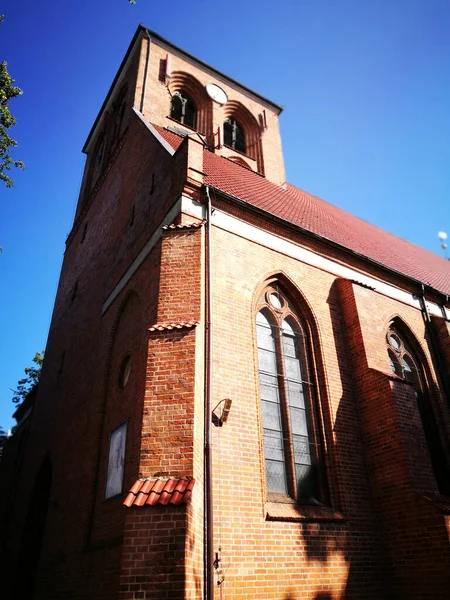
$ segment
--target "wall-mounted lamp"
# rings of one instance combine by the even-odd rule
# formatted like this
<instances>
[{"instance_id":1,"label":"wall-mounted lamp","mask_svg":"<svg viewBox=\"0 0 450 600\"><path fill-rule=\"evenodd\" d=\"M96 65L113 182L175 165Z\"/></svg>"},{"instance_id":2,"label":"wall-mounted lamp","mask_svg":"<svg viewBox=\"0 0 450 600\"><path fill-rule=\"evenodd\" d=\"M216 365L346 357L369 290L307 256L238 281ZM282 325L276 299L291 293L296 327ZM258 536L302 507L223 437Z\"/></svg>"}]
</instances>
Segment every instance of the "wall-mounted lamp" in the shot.
<instances>
[{"instance_id":1,"label":"wall-mounted lamp","mask_svg":"<svg viewBox=\"0 0 450 600\"><path fill-rule=\"evenodd\" d=\"M220 401L212 411L212 421L215 426L221 427L228 419L229 414L231 407L232 401L229 397ZM220 415L217 415L215 411L219 408L220 406Z\"/></svg>"}]
</instances>

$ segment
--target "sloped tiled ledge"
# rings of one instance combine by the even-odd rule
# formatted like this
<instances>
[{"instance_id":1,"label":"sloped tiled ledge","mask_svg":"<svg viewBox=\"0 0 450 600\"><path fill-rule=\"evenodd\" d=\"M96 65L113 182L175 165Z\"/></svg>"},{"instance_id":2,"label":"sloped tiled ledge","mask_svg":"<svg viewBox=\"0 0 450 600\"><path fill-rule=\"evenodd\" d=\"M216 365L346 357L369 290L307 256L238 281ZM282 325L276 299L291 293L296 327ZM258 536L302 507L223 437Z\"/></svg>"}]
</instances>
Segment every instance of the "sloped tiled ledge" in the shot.
<instances>
[{"instance_id":1,"label":"sloped tiled ledge","mask_svg":"<svg viewBox=\"0 0 450 600\"><path fill-rule=\"evenodd\" d=\"M182 321L184 322L162 323L157 323L151 326L148 330L149 332L153 332L169 330L183 329L196 327L199 323L199 321Z\"/></svg>"},{"instance_id":2,"label":"sloped tiled ledge","mask_svg":"<svg viewBox=\"0 0 450 600\"><path fill-rule=\"evenodd\" d=\"M313 522L315 521L345 523L346 520L343 514L328 507L320 505L300 505L291 503L273 502L266 502L265 506L266 518L267 521L276 521L295 522L304 521Z\"/></svg>"}]
</instances>

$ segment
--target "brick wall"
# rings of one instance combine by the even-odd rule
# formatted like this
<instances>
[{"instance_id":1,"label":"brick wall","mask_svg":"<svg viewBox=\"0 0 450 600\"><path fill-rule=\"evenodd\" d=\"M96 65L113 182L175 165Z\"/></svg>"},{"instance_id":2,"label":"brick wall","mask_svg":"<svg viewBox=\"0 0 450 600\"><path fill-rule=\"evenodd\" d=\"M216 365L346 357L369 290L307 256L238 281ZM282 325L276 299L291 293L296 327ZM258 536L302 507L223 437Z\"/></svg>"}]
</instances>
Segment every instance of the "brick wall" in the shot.
<instances>
[{"instance_id":1,"label":"brick wall","mask_svg":"<svg viewBox=\"0 0 450 600\"><path fill-rule=\"evenodd\" d=\"M237 598L319 598L323 594L379 598L391 593L396 597L422 597L432 589L441 598L447 577L448 547L443 535L446 530L442 511L419 495L437 491L414 394L409 385L390 381L385 335L390 320L400 314L420 342L431 384L437 380L420 311L349 282L337 282L335 277L215 227L213 247L214 312L213 317L215 335L213 369L214 404L226 396L234 399L229 420L223 428L214 429L214 459L215 539L229 563L223 592ZM281 286L290 291L292 300L312 322L313 343L329 485L332 505L345 517L341 520L315 518L268 522L262 447L255 336L255 303L264 280L278 275ZM417 536L426 538L425 546L440 553L438 562L424 559ZM439 410L445 410L440 394L435 399Z\"/></svg>"},{"instance_id":2,"label":"brick wall","mask_svg":"<svg viewBox=\"0 0 450 600\"><path fill-rule=\"evenodd\" d=\"M213 428L213 475L214 547L226 577L214 597L236 600L362 598L447 598L449 586L448 503L438 492L414 391L403 379L391 376L385 337L391 319L399 319L409 333L424 370L424 379L446 456L449 452L450 412L440 381L449 372L449 328L445 320L434 320L444 359L444 373L437 373L428 333L420 310L251 241L218 226L212 226L213 406L230 397L233 403L227 424ZM22 597L17 581L25 577L17 560L27 540L26 522L31 491L44 459L51 461L52 484L36 588L36 598L200 599L203 591L203 499L205 296L205 229L188 211L174 216L177 227L159 231L160 223L183 193L202 201L203 145L187 138L172 157L131 110L127 112L121 141L103 171L99 185L87 192L90 155L75 222L67 243L39 392L32 417L6 451L11 460L25 458L20 470L6 469L14 494L3 500L5 540L2 550L3 583L7 598ZM329 496L327 507L267 502L255 326L256 307L266 282L277 281L303 321L311 343L310 374ZM104 500L110 432L127 422L124 492L139 478L160 475L193 476L196 481L189 505L124 508L122 495ZM283 183L284 173L276 112L249 93L172 51L173 86L188 73L198 80L198 94L209 81L216 81L229 95L231 108L244 104L255 120L264 107L270 121L252 160L269 179ZM169 96L160 75L167 52L162 43L152 43L147 88L142 89L148 42L144 40L130 59L128 78L137 77L134 101L150 121L168 126ZM213 198L216 207L305 248L413 293L413 284L364 261L258 217L222 199ZM211 142L228 109L209 102L201 119ZM124 357L131 356L131 374L125 387L118 383ZM158 231L147 256L133 275L128 269Z\"/></svg>"},{"instance_id":3,"label":"brick wall","mask_svg":"<svg viewBox=\"0 0 450 600\"><path fill-rule=\"evenodd\" d=\"M218 144L217 129L221 127L230 110L239 119L244 128L249 124L248 136L255 135L255 140L249 139L252 145L258 146L257 152L248 151L257 160L259 172L263 173L268 179L280 185L286 182L277 112L274 108L216 73L211 72L180 54L167 47L157 40L152 40L148 73L145 94L143 88L144 72L143 65L146 58L148 40L144 36L142 40L141 65L137 80L136 109L140 104L144 93L144 114L149 121L163 127L180 126L170 118L170 94L183 87L183 73L196 81L195 89L191 93L198 106L203 107L206 115L202 122L201 130L207 137L208 144L214 146ZM205 86L211 82L217 84L227 93L229 100L228 105L222 106L212 101L206 93ZM172 81L166 82L161 75L165 69L165 63L167 52L171 57ZM267 129L263 132L260 126L260 115L266 111ZM231 153L225 148L224 155L242 156L237 152ZM220 138L223 145L223 130ZM248 164L253 165L252 160ZM220 149L216 151L222 153Z\"/></svg>"},{"instance_id":4,"label":"brick wall","mask_svg":"<svg viewBox=\"0 0 450 600\"><path fill-rule=\"evenodd\" d=\"M185 573L186 506L155 506L150 509L146 508L133 508L128 510L126 517L120 579L119 596L120 600L128 600L142 598L159 600L184 599Z\"/></svg>"},{"instance_id":5,"label":"brick wall","mask_svg":"<svg viewBox=\"0 0 450 600\"><path fill-rule=\"evenodd\" d=\"M157 317L161 246L156 244L140 269L108 309L102 315L103 304L131 263L139 253L171 206L179 197L186 174L186 152L182 149L175 159L159 146L136 117L131 114L124 144L108 170L102 185L85 212L80 215L69 238L56 299L38 397L30 426L25 463L20 475L13 512L8 515L6 525L10 539L7 550L11 557L4 565L16 564L6 572L3 580L6 589L14 589L21 568L15 560L28 537L24 525L31 488L45 456L50 456L53 472L53 484L42 548L42 557L37 585L44 598L79 597L111 598L117 595L125 514L121 497L104 500L110 431L124 421L128 423L124 488L129 487L138 476L141 457L141 438L147 358L148 328ZM131 354L132 368L129 382L124 389L119 389L118 378L121 362L127 353ZM134 206L134 219L129 219Z\"/></svg>"}]
</instances>

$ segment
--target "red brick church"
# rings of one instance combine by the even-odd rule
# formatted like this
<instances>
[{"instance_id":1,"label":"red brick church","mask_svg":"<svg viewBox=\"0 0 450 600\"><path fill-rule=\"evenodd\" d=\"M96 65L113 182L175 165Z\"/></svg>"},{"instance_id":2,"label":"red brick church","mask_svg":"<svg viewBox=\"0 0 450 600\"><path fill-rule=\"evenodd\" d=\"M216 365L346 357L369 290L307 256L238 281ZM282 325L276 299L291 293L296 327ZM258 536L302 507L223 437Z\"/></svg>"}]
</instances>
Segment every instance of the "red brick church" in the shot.
<instances>
[{"instance_id":1,"label":"red brick church","mask_svg":"<svg viewBox=\"0 0 450 600\"><path fill-rule=\"evenodd\" d=\"M278 121L282 108L146 29L139 26L85 144L86 165L74 223L68 238L39 388L18 411L18 430L6 445L1 466L1 598L53 600L222 600L449 599L450 591L450 262L365 222L286 182Z\"/></svg>"}]
</instances>

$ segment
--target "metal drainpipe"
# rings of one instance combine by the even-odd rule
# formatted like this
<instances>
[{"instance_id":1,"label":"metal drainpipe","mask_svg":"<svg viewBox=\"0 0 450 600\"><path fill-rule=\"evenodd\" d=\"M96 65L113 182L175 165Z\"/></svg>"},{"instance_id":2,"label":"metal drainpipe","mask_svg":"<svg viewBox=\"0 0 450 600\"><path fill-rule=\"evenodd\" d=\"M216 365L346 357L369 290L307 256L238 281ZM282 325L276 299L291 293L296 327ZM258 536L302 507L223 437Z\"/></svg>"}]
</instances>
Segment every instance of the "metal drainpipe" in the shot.
<instances>
[{"instance_id":1,"label":"metal drainpipe","mask_svg":"<svg viewBox=\"0 0 450 600\"><path fill-rule=\"evenodd\" d=\"M205 600L213 600L214 596L213 544L213 500L212 477L212 353L212 310L211 245L211 200L208 186L205 187L207 202L207 215L205 245L205 280L206 284L205 313L206 322L205 341L205 401L204 430L205 434L204 457L205 480L204 491L204 525L205 529L204 554L204 596Z\"/></svg>"},{"instance_id":2,"label":"metal drainpipe","mask_svg":"<svg viewBox=\"0 0 450 600\"><path fill-rule=\"evenodd\" d=\"M427 305L426 306L425 291L425 287L422 283L421 295L419 297L421 308L426 328L429 334L433 353L435 358L437 371L443 385L447 403L450 403L450 393L449 384L445 375L445 370L439 346L433 327Z\"/></svg>"},{"instance_id":3,"label":"metal drainpipe","mask_svg":"<svg viewBox=\"0 0 450 600\"><path fill-rule=\"evenodd\" d=\"M146 35L148 40L148 44L146 60L144 76L143 86L141 98L140 109L141 114L143 115L144 113L145 96L147 83L147 77L149 65L150 49L151 43L151 39L148 30L146 30Z\"/></svg>"}]
</instances>

